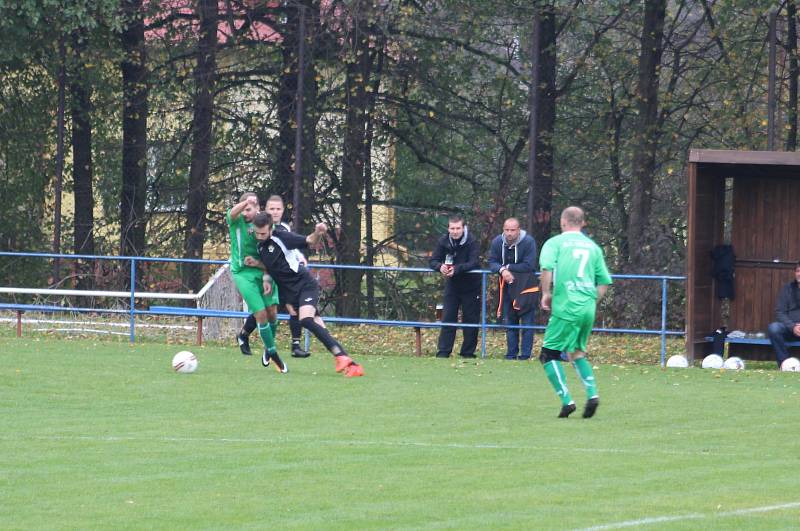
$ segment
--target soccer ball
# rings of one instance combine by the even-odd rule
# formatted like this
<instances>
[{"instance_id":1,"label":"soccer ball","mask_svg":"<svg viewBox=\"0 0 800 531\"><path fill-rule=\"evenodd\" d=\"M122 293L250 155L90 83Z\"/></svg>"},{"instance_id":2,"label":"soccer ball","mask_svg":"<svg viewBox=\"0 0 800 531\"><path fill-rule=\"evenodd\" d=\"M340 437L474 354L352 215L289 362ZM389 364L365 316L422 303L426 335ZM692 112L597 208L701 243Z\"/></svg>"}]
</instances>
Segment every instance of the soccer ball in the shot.
<instances>
[{"instance_id":1,"label":"soccer ball","mask_svg":"<svg viewBox=\"0 0 800 531\"><path fill-rule=\"evenodd\" d=\"M800 360L794 357L791 357L784 360L781 365L781 370L789 372L800 372Z\"/></svg>"},{"instance_id":2,"label":"soccer ball","mask_svg":"<svg viewBox=\"0 0 800 531\"><path fill-rule=\"evenodd\" d=\"M688 360L682 355L677 354L670 357L666 362L666 367L675 368L688 368Z\"/></svg>"},{"instance_id":3,"label":"soccer ball","mask_svg":"<svg viewBox=\"0 0 800 531\"><path fill-rule=\"evenodd\" d=\"M180 351L172 358L172 366L175 371L179 373L192 373L198 368L198 361L195 355L188 351Z\"/></svg>"},{"instance_id":4,"label":"soccer ball","mask_svg":"<svg viewBox=\"0 0 800 531\"><path fill-rule=\"evenodd\" d=\"M740 358L735 356L733 356L726 359L724 363L723 367L728 370L741 370L745 369L745 365L744 361Z\"/></svg>"},{"instance_id":5,"label":"soccer ball","mask_svg":"<svg viewBox=\"0 0 800 531\"><path fill-rule=\"evenodd\" d=\"M719 369L723 367L723 361L722 357L717 354L710 354L703 359L702 364L702 368L707 369Z\"/></svg>"}]
</instances>

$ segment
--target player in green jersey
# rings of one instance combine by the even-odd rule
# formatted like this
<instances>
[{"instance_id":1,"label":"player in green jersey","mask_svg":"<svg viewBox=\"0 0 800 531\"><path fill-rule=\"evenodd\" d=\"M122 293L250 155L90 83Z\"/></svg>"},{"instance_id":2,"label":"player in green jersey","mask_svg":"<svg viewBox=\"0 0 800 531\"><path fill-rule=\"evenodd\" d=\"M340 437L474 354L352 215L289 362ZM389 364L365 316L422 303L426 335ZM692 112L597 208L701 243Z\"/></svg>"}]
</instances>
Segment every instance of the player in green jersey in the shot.
<instances>
[{"instance_id":1,"label":"player in green jersey","mask_svg":"<svg viewBox=\"0 0 800 531\"><path fill-rule=\"evenodd\" d=\"M602 249L580 230L585 226L583 210L572 205L563 211L560 218L561 234L551 238L542 247L540 258L542 299L540 304L544 310L552 312L546 328L540 360L543 365L548 379L562 401L562 407L558 417L565 418L577 409L566 385L565 374L561 365L561 353L566 352L586 389L587 401L583 414L584 419L593 416L599 404L599 397L592 367L586 357L588 340L595 318L596 303L605 293L612 281L605 263Z\"/></svg>"},{"instance_id":2,"label":"player in green jersey","mask_svg":"<svg viewBox=\"0 0 800 531\"><path fill-rule=\"evenodd\" d=\"M254 235L252 220L259 211L258 199L256 193L248 192L240 196L240 201L230 209L226 215L226 220L229 226L231 243L231 272L236 286L254 317L261 338L265 347L265 365L272 361L277 370L282 373L287 372L287 367L277 354L274 336L276 322L275 315L271 321L266 308L277 304L278 293L262 269L245 264L246 257L258 257L257 242ZM239 335L240 349L243 336L249 336L242 330ZM246 349L249 353L249 342Z\"/></svg>"}]
</instances>

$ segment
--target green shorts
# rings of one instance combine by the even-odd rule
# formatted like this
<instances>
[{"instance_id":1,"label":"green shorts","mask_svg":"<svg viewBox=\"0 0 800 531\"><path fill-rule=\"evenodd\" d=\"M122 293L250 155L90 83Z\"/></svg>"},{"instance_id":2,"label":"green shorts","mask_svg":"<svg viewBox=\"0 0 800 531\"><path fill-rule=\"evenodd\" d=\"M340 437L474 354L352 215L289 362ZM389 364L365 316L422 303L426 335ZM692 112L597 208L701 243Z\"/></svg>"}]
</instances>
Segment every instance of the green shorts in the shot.
<instances>
[{"instance_id":1,"label":"green shorts","mask_svg":"<svg viewBox=\"0 0 800 531\"><path fill-rule=\"evenodd\" d=\"M263 293L263 284L262 280L264 272L256 268L245 267L239 271L232 274L235 283L247 306L249 312L253 313L263 310L269 306L278 304L278 289L273 279L272 290L268 296Z\"/></svg>"},{"instance_id":2,"label":"green shorts","mask_svg":"<svg viewBox=\"0 0 800 531\"><path fill-rule=\"evenodd\" d=\"M566 320L555 316L551 316L546 328L543 343L543 347L562 352L572 353L578 350L586 352L588 339L595 319L595 310L593 306L583 314L573 321Z\"/></svg>"}]
</instances>

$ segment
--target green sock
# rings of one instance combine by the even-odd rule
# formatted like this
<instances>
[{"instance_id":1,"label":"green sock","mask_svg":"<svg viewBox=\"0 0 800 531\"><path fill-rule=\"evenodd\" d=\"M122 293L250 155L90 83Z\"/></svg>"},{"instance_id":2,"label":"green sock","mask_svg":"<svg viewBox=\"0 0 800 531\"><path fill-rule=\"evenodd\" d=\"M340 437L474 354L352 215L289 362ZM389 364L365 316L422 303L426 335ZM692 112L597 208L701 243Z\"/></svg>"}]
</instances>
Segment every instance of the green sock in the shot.
<instances>
[{"instance_id":1,"label":"green sock","mask_svg":"<svg viewBox=\"0 0 800 531\"><path fill-rule=\"evenodd\" d=\"M552 360L544 364L544 370L549 381L559 397L563 405L568 405L573 402L573 401L566 385L565 373L559 361Z\"/></svg>"},{"instance_id":2,"label":"green sock","mask_svg":"<svg viewBox=\"0 0 800 531\"><path fill-rule=\"evenodd\" d=\"M259 334L264 344L265 348L269 351L275 351L275 342L273 333L271 325L268 323L260 324L259 322L258 327Z\"/></svg>"},{"instance_id":3,"label":"green sock","mask_svg":"<svg viewBox=\"0 0 800 531\"><path fill-rule=\"evenodd\" d=\"M579 358L574 361L574 365L577 372L586 389L587 397L589 399L598 397L596 383L591 364L584 356L583 358Z\"/></svg>"},{"instance_id":4,"label":"green sock","mask_svg":"<svg viewBox=\"0 0 800 531\"><path fill-rule=\"evenodd\" d=\"M270 328L273 336L273 338L277 336L278 321L276 320L274 321L269 321Z\"/></svg>"}]
</instances>

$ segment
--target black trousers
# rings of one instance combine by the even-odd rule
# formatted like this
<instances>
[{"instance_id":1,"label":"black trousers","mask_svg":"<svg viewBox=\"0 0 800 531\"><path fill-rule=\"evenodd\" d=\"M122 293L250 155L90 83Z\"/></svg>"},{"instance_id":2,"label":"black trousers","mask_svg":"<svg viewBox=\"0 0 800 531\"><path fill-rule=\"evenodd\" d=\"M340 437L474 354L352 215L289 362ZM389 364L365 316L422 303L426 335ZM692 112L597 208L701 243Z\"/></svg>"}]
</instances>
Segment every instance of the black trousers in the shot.
<instances>
[{"instance_id":1,"label":"black trousers","mask_svg":"<svg viewBox=\"0 0 800 531\"><path fill-rule=\"evenodd\" d=\"M480 291L472 291L460 293L455 291L445 290L444 297L444 305L442 319L442 323L457 323L459 308L462 312L462 323L479 324L481 308ZM456 327L447 326L441 328L438 344L437 356L442 357L449 356L452 351L456 333ZM463 328L463 340L460 353L461 356L474 356L476 348L479 328Z\"/></svg>"}]
</instances>

